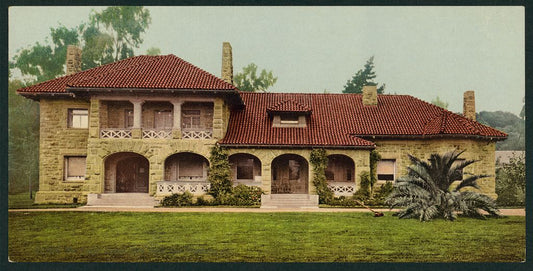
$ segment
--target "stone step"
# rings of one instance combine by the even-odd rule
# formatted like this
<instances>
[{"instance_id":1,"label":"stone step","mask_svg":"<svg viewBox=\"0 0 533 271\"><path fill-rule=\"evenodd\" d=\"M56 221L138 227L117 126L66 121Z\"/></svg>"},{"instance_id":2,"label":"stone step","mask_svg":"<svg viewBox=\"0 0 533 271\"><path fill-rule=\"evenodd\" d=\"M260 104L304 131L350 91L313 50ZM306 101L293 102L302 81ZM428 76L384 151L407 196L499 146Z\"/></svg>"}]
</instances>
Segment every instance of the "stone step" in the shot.
<instances>
[{"instance_id":1,"label":"stone step","mask_svg":"<svg viewBox=\"0 0 533 271\"><path fill-rule=\"evenodd\" d=\"M106 194L88 194L87 206L147 206L154 206L158 204L158 201L153 198L146 193L110 193Z\"/></svg>"},{"instance_id":2,"label":"stone step","mask_svg":"<svg viewBox=\"0 0 533 271\"><path fill-rule=\"evenodd\" d=\"M261 202L261 208L318 208L318 195L298 194L273 194L271 195L262 195Z\"/></svg>"}]
</instances>

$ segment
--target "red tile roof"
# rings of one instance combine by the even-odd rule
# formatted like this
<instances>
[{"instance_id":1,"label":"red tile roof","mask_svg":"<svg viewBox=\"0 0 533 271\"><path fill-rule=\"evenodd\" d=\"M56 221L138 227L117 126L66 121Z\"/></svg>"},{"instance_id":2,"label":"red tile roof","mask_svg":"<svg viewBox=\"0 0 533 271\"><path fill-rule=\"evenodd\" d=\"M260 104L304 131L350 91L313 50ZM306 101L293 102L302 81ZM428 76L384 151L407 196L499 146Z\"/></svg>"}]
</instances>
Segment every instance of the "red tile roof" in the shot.
<instances>
[{"instance_id":1,"label":"red tile roof","mask_svg":"<svg viewBox=\"0 0 533 271\"><path fill-rule=\"evenodd\" d=\"M392 137L401 137L405 136L427 138L438 136L462 136L475 138L502 139L508 135L497 130L466 118L408 95L378 95L378 106L363 106L361 94L315 94L263 93L248 93L240 92L246 107L242 110L232 111L227 134L219 143L226 145L237 145L264 146L273 145L288 146L292 145L313 146L325 146L370 147L374 145L369 139L373 136ZM270 108L274 108L284 101L295 101L304 107L308 107L312 112L307 118L307 128L278 128L272 127L272 117L266 112Z\"/></svg>"},{"instance_id":2,"label":"red tile roof","mask_svg":"<svg viewBox=\"0 0 533 271\"><path fill-rule=\"evenodd\" d=\"M311 110L310 105L309 107L308 102L309 98L299 102L295 100L291 99L287 99L285 100L281 100L275 104L271 105L267 107L267 111L272 112L282 113L285 112L296 112L309 113ZM303 102L304 104L300 103ZM306 97L301 97L304 98Z\"/></svg>"},{"instance_id":3,"label":"red tile roof","mask_svg":"<svg viewBox=\"0 0 533 271\"><path fill-rule=\"evenodd\" d=\"M24 88L18 90L20 94L29 93L63 93L67 92L67 87L94 88L136 88L159 89L184 89L207 90L226 90L235 91L236 87L174 55L168 55L164 56L137 56L70 75L57 78Z\"/></svg>"}]
</instances>

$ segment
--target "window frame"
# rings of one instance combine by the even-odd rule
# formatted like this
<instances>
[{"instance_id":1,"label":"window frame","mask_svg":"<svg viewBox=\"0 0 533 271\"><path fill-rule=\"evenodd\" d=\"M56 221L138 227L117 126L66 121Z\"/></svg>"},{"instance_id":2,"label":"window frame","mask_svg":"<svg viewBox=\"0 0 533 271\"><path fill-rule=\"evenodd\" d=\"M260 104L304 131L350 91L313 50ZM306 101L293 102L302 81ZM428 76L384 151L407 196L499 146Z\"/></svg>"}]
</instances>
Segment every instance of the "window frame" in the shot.
<instances>
[{"instance_id":1,"label":"window frame","mask_svg":"<svg viewBox=\"0 0 533 271\"><path fill-rule=\"evenodd\" d=\"M201 119L202 115L202 110L198 109L182 109L182 114L181 119L182 125L182 129L199 129L203 128ZM194 124L194 121L197 117L197 125ZM190 112L198 112L198 114L190 114Z\"/></svg>"},{"instance_id":2,"label":"window frame","mask_svg":"<svg viewBox=\"0 0 533 271\"><path fill-rule=\"evenodd\" d=\"M376 177L377 181L394 181L396 177L396 159L382 159L378 161L376 167ZM393 170L392 174L388 173L384 174L380 174L378 170L379 164L380 162L384 162L387 161L392 161L393 165L392 164ZM386 178L387 179L381 178L380 179L380 175L383 176L388 176L392 175L392 179Z\"/></svg>"},{"instance_id":3,"label":"window frame","mask_svg":"<svg viewBox=\"0 0 533 271\"><path fill-rule=\"evenodd\" d=\"M86 168L87 162L86 160L87 156L85 155L65 155L63 161L64 159L64 181L71 182L81 181L85 181L86 175ZM69 164L71 163L70 159L73 158L83 158L84 160L83 175L70 176L69 171Z\"/></svg>"},{"instance_id":4,"label":"window frame","mask_svg":"<svg viewBox=\"0 0 533 271\"><path fill-rule=\"evenodd\" d=\"M88 129L89 127L89 110L85 108L69 108L67 114L67 128L80 129ZM76 124L75 119L76 117L80 117L79 124L79 125ZM82 125L83 123L83 117L87 118L86 119L86 123L85 121L86 126ZM75 111L83 111L86 113L84 114L78 114L80 113Z\"/></svg>"}]
</instances>

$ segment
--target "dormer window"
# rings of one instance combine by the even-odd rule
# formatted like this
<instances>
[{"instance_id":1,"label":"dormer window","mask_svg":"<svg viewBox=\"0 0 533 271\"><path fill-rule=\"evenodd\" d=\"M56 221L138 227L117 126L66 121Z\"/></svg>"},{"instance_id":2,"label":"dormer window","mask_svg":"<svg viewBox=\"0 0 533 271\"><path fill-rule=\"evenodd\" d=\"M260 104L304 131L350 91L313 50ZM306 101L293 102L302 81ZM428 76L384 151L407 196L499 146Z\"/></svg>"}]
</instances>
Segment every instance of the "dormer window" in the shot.
<instances>
[{"instance_id":1,"label":"dormer window","mask_svg":"<svg viewBox=\"0 0 533 271\"><path fill-rule=\"evenodd\" d=\"M303 101L297 101L290 99L286 100L279 101L279 102L268 107L267 111L272 118L272 127L290 127L303 128L307 126L307 116L311 114L311 108Z\"/></svg>"}]
</instances>

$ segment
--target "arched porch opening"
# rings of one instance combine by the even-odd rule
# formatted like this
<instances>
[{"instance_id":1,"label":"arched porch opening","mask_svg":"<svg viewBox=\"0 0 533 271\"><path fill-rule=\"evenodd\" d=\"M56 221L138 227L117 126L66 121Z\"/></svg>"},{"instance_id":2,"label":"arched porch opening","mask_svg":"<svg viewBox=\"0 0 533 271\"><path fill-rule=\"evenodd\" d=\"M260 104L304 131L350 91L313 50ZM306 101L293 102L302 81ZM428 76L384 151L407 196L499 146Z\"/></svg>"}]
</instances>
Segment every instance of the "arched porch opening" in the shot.
<instances>
[{"instance_id":1,"label":"arched porch opening","mask_svg":"<svg viewBox=\"0 0 533 271\"><path fill-rule=\"evenodd\" d=\"M114 193L149 193L149 161L143 156L139 154L130 152L120 152L108 156L105 160L105 192Z\"/></svg>"},{"instance_id":2,"label":"arched porch opening","mask_svg":"<svg viewBox=\"0 0 533 271\"><path fill-rule=\"evenodd\" d=\"M248 185L261 186L261 161L255 156L250 154L242 153L237 153L229 156L229 162L231 167L232 173L232 178L234 185L243 184Z\"/></svg>"},{"instance_id":3,"label":"arched porch opening","mask_svg":"<svg viewBox=\"0 0 533 271\"><path fill-rule=\"evenodd\" d=\"M181 153L177 153L170 156L165 160L165 181L184 181L188 182L193 181L203 182L207 180L207 173L209 166L209 161L204 157L198 154L187 152L183 152Z\"/></svg>"},{"instance_id":4,"label":"arched porch opening","mask_svg":"<svg viewBox=\"0 0 533 271\"><path fill-rule=\"evenodd\" d=\"M271 170L272 178L272 186L271 188L272 194L308 194L308 162L304 157L293 154L284 154L275 158L272 162Z\"/></svg>"},{"instance_id":5,"label":"arched porch opening","mask_svg":"<svg viewBox=\"0 0 533 271\"><path fill-rule=\"evenodd\" d=\"M355 166L354 161L349 157L345 155L338 154L328 155L328 163L327 167L325 171L326 179L330 188L337 197L342 195L346 196L351 195L355 192L355 175L354 177Z\"/></svg>"}]
</instances>

